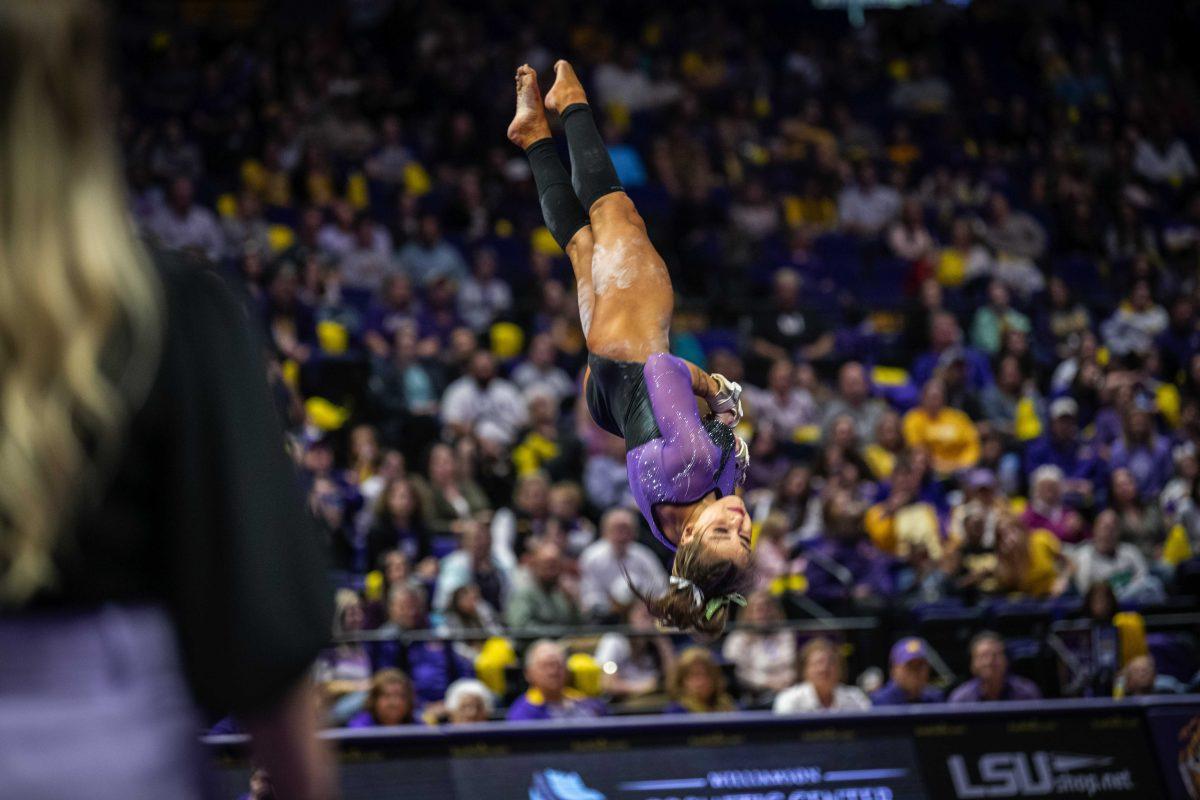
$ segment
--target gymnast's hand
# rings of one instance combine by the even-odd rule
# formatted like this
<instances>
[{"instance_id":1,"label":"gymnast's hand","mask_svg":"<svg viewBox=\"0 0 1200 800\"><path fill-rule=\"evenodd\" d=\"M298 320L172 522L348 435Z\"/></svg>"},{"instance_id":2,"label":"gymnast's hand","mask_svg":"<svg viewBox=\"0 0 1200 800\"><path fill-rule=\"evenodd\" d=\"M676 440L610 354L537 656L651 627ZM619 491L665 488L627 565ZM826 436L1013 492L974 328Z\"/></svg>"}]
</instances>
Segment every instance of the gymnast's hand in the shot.
<instances>
[{"instance_id":1,"label":"gymnast's hand","mask_svg":"<svg viewBox=\"0 0 1200 800\"><path fill-rule=\"evenodd\" d=\"M747 471L750 461L750 454L748 446L745 440L741 437L734 434L735 443L734 448L734 455L739 472L738 484L745 481Z\"/></svg>"},{"instance_id":2,"label":"gymnast's hand","mask_svg":"<svg viewBox=\"0 0 1200 800\"><path fill-rule=\"evenodd\" d=\"M718 388L707 400L709 407L719 421L732 428L738 424L742 418L743 412L741 397L743 390L739 383L731 381L719 373L712 373L710 376Z\"/></svg>"}]
</instances>

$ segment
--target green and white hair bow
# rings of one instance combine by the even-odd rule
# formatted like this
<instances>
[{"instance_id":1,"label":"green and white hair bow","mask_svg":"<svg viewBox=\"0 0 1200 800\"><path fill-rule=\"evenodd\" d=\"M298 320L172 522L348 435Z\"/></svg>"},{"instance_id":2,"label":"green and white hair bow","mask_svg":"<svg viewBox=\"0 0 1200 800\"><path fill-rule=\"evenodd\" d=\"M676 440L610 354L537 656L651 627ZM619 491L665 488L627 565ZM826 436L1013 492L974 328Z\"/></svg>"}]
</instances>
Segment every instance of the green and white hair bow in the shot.
<instances>
[{"instance_id":1,"label":"green and white hair bow","mask_svg":"<svg viewBox=\"0 0 1200 800\"><path fill-rule=\"evenodd\" d=\"M676 576L670 576L669 583L674 591L690 591L694 604L698 607L703 607L705 611L705 618L710 619L723 607L733 604L743 608L747 603L746 599L741 593L732 593L712 598L705 601L704 595L700 588L690 580Z\"/></svg>"}]
</instances>

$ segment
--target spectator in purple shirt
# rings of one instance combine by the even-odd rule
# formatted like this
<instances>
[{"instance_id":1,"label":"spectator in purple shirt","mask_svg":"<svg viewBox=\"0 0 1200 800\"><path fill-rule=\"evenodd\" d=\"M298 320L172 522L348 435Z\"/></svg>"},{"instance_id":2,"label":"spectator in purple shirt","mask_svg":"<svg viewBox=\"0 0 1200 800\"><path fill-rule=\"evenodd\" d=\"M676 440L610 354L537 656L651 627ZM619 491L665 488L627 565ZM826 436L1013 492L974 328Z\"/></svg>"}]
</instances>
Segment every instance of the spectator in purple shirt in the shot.
<instances>
[{"instance_id":1,"label":"spectator in purple shirt","mask_svg":"<svg viewBox=\"0 0 1200 800\"><path fill-rule=\"evenodd\" d=\"M1025 453L1024 466L1027 480L1041 466L1051 464L1062 470L1065 480L1064 485L1067 501L1083 506L1103 504L1107 496L1107 468L1093 444L1079 440L1079 406L1075 399L1061 396L1050 404L1050 419L1047 433L1029 443Z\"/></svg>"},{"instance_id":2,"label":"spectator in purple shirt","mask_svg":"<svg viewBox=\"0 0 1200 800\"><path fill-rule=\"evenodd\" d=\"M962 344L963 336L961 327L953 314L947 311L939 311L932 316L930 323L930 350L916 358L912 371L912 379L916 385L924 385L940 367L947 366L956 359L961 359L966 365L968 386L975 391L980 391L992 382L991 367L985 355L977 350Z\"/></svg>"},{"instance_id":3,"label":"spectator in purple shirt","mask_svg":"<svg viewBox=\"0 0 1200 800\"><path fill-rule=\"evenodd\" d=\"M1050 531L1060 540L1069 544L1077 544L1087 538L1090 533L1081 515L1065 502L1065 483L1063 471L1054 464L1046 464L1035 470L1030 479L1030 493L1029 502L1021 517L1026 527L1031 530L1042 528Z\"/></svg>"},{"instance_id":4,"label":"spectator in purple shirt","mask_svg":"<svg viewBox=\"0 0 1200 800\"><path fill-rule=\"evenodd\" d=\"M525 675L530 688L513 703L507 715L508 721L525 721L555 719L588 719L604 716L607 710L601 701L587 696L567 686L567 670L565 648L553 640L544 639L536 642L527 651L525 659Z\"/></svg>"},{"instance_id":5,"label":"spectator in purple shirt","mask_svg":"<svg viewBox=\"0 0 1200 800\"><path fill-rule=\"evenodd\" d=\"M951 693L948 703L961 703L1022 700L1036 700L1041 698L1041 692L1033 682L1021 677L1009 674L1003 639L996 632L984 631L972 637L970 645L972 679L960 686Z\"/></svg>"},{"instance_id":6,"label":"spectator in purple shirt","mask_svg":"<svg viewBox=\"0 0 1200 800\"><path fill-rule=\"evenodd\" d=\"M380 300L369 307L366 319L364 340L371 352L380 357L387 356L397 333L404 326L416 327L418 316L422 312L421 305L415 296L411 280L407 276L395 274L385 279L380 294Z\"/></svg>"},{"instance_id":7,"label":"spectator in purple shirt","mask_svg":"<svg viewBox=\"0 0 1200 800\"><path fill-rule=\"evenodd\" d=\"M374 564L385 551L398 549L414 564L431 555L432 538L425 525L419 496L413 484L406 476L390 479L379 496L374 513L374 520L367 532L367 563Z\"/></svg>"},{"instance_id":8,"label":"spectator in purple shirt","mask_svg":"<svg viewBox=\"0 0 1200 800\"><path fill-rule=\"evenodd\" d=\"M423 312L418 315L417 321L420 339L435 338L444 348L449 344L452 332L463 324L458 316L457 307L457 285L450 276L438 274L431 278L424 286L425 300Z\"/></svg>"},{"instance_id":9,"label":"spectator in purple shirt","mask_svg":"<svg viewBox=\"0 0 1200 800\"><path fill-rule=\"evenodd\" d=\"M1170 307L1168 327L1157 337L1156 346L1162 360L1162 369L1161 374L1172 380L1186 370L1193 356L1200 351L1200 321L1197 317L1196 301L1190 296L1185 294L1175 298Z\"/></svg>"},{"instance_id":10,"label":"spectator in purple shirt","mask_svg":"<svg viewBox=\"0 0 1200 800\"><path fill-rule=\"evenodd\" d=\"M824 505L824 529L820 538L805 550L808 561L806 572L810 595L819 600L833 601L888 596L894 592L888 557L871 543L864 530L863 523L865 508L847 489L839 488L831 493Z\"/></svg>"},{"instance_id":11,"label":"spectator in purple shirt","mask_svg":"<svg viewBox=\"0 0 1200 800\"><path fill-rule=\"evenodd\" d=\"M372 678L365 709L354 716L346 723L346 728L359 728L413 724L417 722L414 716L415 705L413 683L401 670L389 668L377 671Z\"/></svg>"},{"instance_id":12,"label":"spectator in purple shirt","mask_svg":"<svg viewBox=\"0 0 1200 800\"><path fill-rule=\"evenodd\" d=\"M439 639L403 642L400 637L408 632L428 629L424 598L420 590L408 585L401 585L393 588L388 599L388 620L378 631L391 637L384 641L373 642L371 649L372 663L376 668L389 667L400 668L407 674L414 700L423 707L442 700L448 687L457 679L475 675L472 664L456 652L450 642Z\"/></svg>"},{"instance_id":13,"label":"spectator in purple shirt","mask_svg":"<svg viewBox=\"0 0 1200 800\"><path fill-rule=\"evenodd\" d=\"M943 702L944 696L940 690L929 686L930 670L928 647L924 640L918 637L905 637L896 642L891 649L889 658L890 681L871 695L871 701L874 706L918 704Z\"/></svg>"},{"instance_id":14,"label":"spectator in purple shirt","mask_svg":"<svg viewBox=\"0 0 1200 800\"><path fill-rule=\"evenodd\" d=\"M1110 462L1113 469L1127 468L1135 478L1140 495L1148 501L1157 497L1172 475L1173 465L1169 440L1154 429L1153 401L1148 398L1138 398L1126 414L1122 437L1113 444Z\"/></svg>"}]
</instances>

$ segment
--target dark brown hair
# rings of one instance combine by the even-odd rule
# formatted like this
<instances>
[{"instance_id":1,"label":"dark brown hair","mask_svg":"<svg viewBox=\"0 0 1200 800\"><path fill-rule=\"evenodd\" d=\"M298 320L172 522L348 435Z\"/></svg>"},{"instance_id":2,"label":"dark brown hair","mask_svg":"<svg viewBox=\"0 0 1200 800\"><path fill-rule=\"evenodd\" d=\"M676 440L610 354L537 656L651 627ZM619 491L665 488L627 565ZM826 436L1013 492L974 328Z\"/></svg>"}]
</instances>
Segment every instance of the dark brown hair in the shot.
<instances>
[{"instance_id":1,"label":"dark brown hair","mask_svg":"<svg viewBox=\"0 0 1200 800\"><path fill-rule=\"evenodd\" d=\"M386 687L397 683L402 687L406 697L408 708L405 721L412 722L415 709L415 694L412 680L402 671L395 668L385 668L374 673L371 680L371 684L365 704L365 708L371 713L372 718L376 718L375 713L376 704Z\"/></svg>"},{"instance_id":2,"label":"dark brown hair","mask_svg":"<svg viewBox=\"0 0 1200 800\"><path fill-rule=\"evenodd\" d=\"M394 521L389 508L391 491L398 485L403 484L407 486L412 499L413 506L409 521L411 525L422 526L424 521L424 511L421 494L418 490L417 486L407 475L399 475L389 479L375 501L374 512L374 519L379 522L391 523Z\"/></svg>"},{"instance_id":3,"label":"dark brown hair","mask_svg":"<svg viewBox=\"0 0 1200 800\"><path fill-rule=\"evenodd\" d=\"M702 545L702 536L695 536L676 550L671 575L687 580L702 593L702 602L697 605L691 586L680 587L670 586L665 594L655 597L645 596L630 584L632 590L645 604L653 617L667 627L697 634L702 638L714 639L724 631L730 615L730 603L724 604L708 619L705 608L710 600L734 594L745 594L753 584L753 568L740 569L729 560L713 557Z\"/></svg>"}]
</instances>

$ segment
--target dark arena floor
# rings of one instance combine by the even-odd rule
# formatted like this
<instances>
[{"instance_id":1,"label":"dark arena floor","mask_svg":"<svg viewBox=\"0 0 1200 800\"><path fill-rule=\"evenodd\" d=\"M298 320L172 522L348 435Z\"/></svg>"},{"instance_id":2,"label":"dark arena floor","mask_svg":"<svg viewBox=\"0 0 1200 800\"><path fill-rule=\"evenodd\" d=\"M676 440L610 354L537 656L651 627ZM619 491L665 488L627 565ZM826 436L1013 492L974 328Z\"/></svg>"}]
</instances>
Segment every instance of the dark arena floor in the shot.
<instances>
[{"instance_id":1,"label":"dark arena floor","mask_svg":"<svg viewBox=\"0 0 1200 800\"><path fill-rule=\"evenodd\" d=\"M119 142L133 223L148 247L231 286L257 339L288 454L328 562L328 629L306 683L345 798L528 798L532 800L863 800L1040 797L1200 799L1200 55L1200 4L1183 0L751 0L739 3L353 0L131 0L112 4ZM245 735L254 725L225 707L203 707L201 731L219 799L285 797ZM276 600L290 577L279 568L261 589ZM220 383L196 361L193 385Z\"/></svg>"}]
</instances>

